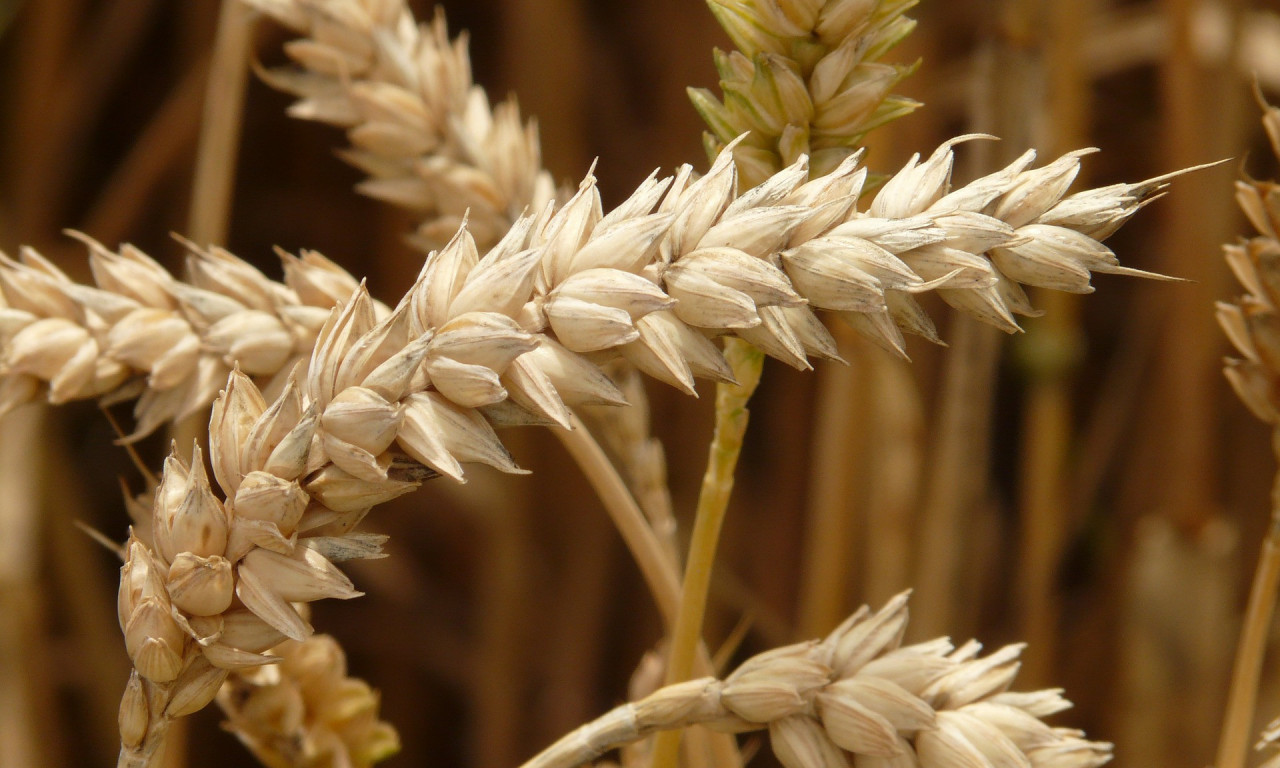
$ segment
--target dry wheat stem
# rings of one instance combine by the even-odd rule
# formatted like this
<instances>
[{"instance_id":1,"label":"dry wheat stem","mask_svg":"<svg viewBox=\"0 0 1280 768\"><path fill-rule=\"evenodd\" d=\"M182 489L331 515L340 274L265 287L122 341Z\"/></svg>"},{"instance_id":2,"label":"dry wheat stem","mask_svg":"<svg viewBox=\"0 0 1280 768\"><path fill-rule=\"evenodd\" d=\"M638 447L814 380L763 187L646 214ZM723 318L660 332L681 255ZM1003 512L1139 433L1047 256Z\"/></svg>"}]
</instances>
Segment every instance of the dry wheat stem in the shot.
<instances>
[{"instance_id":1,"label":"dry wheat stem","mask_svg":"<svg viewBox=\"0 0 1280 768\"><path fill-rule=\"evenodd\" d=\"M648 522L614 466L576 415L570 416L570 430L552 430L586 475L633 555L669 631L674 634L679 618L682 594L677 563L664 547L661 540ZM741 764L734 742L720 734L708 734L709 747L717 757L719 766L729 767ZM710 674L714 667L699 636L694 636L689 664L699 674Z\"/></svg>"},{"instance_id":2,"label":"dry wheat stem","mask_svg":"<svg viewBox=\"0 0 1280 768\"><path fill-rule=\"evenodd\" d=\"M786 768L843 768L850 765L938 768L1033 768L1101 765L1110 759L1111 745L1087 741L1079 731L1048 726L1039 719L1071 706L1056 689L1020 694L1006 691L1017 673L1021 646L1007 646L986 657L977 656L981 646L973 640L957 648L944 639L901 647L907 619L906 596L901 594L875 614L863 607L824 639L772 650L751 658L724 679L705 678L665 687L642 699L621 706L564 737L525 764L522 768L572 768L654 732L700 724L732 733L768 729L772 750Z\"/></svg>"},{"instance_id":3,"label":"dry wheat stem","mask_svg":"<svg viewBox=\"0 0 1280 768\"><path fill-rule=\"evenodd\" d=\"M590 406L583 408L579 413L593 434L615 458L619 470L625 472L628 485L667 557L673 563L679 563L678 531L667 481L666 459L663 444L650 432L651 416L644 378L631 366L618 361L605 368L606 375L614 382L628 403L628 407Z\"/></svg>"},{"instance_id":4,"label":"dry wheat stem","mask_svg":"<svg viewBox=\"0 0 1280 768\"><path fill-rule=\"evenodd\" d=\"M1280 457L1280 311L1280 204L1280 184L1254 180L1236 182L1236 199L1258 234L1249 240L1224 246L1226 261L1247 293L1234 302L1217 303L1218 322L1243 359L1226 359L1224 373L1243 402L1259 419L1273 427L1273 448ZM1217 768L1243 768L1254 715L1267 638L1280 584L1280 475L1272 491L1272 520L1262 546L1239 641L1216 762ZM1267 105L1260 99L1264 109L1263 122L1276 156L1280 159L1280 108ZM1263 739L1264 744L1274 739L1274 731Z\"/></svg>"},{"instance_id":5,"label":"dry wheat stem","mask_svg":"<svg viewBox=\"0 0 1280 768\"><path fill-rule=\"evenodd\" d=\"M734 482L734 473L749 421L749 413L746 406L758 385L762 371L763 354L741 339L726 339L724 351L737 383L717 385L715 426L698 501L680 593L679 610L670 637L665 681L668 686L689 679L694 671L695 650L699 648L716 553ZM659 733L654 742L651 766L655 768L675 768L678 761L679 731L668 730Z\"/></svg>"},{"instance_id":6,"label":"dry wheat stem","mask_svg":"<svg viewBox=\"0 0 1280 768\"><path fill-rule=\"evenodd\" d=\"M1215 763L1216 768L1244 768L1251 729L1256 711L1258 686L1261 679L1267 641L1277 597L1280 593L1280 511L1273 511L1273 521L1262 544L1235 657L1218 751Z\"/></svg>"},{"instance_id":7,"label":"dry wheat stem","mask_svg":"<svg viewBox=\"0 0 1280 768\"><path fill-rule=\"evenodd\" d=\"M570 430L552 430L583 470L635 558L665 623L670 625L675 622L679 604L679 585L677 568L615 468L575 414L570 420Z\"/></svg>"}]
</instances>

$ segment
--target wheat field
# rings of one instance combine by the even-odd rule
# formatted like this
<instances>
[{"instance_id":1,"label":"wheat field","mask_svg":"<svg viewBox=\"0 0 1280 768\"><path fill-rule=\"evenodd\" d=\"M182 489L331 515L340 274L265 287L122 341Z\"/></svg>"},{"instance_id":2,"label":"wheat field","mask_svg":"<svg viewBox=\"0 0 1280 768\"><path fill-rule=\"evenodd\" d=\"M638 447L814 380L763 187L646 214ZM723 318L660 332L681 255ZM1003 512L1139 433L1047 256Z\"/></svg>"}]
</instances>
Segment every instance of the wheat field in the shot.
<instances>
[{"instance_id":1,"label":"wheat field","mask_svg":"<svg viewBox=\"0 0 1280 768\"><path fill-rule=\"evenodd\" d=\"M1265 0L923 2L907 11L919 25L882 60L916 68L892 89L924 106L866 135L864 166L886 176L959 134L996 134L955 146L954 188L1004 167L1033 147L1043 163L1082 146L1102 150L1082 158L1074 189L1105 187L1226 159L1179 179L1107 241L1125 267L1185 279L1185 283L1098 274L1090 296L1030 290L1041 317L1018 319L1025 332L1008 335L966 316L931 292L918 295L946 347L909 335L903 360L829 314L826 323L847 366L814 358L811 371L768 360L755 395L701 624L709 662L728 672L761 651L828 636L782 676L839 667L841 621L864 603L912 644L948 635L956 646L977 637L988 652L1026 641L1015 690L1062 688L1075 706L1047 721L1113 744L1116 765L1213 765L1241 623L1268 521L1275 462L1266 431L1222 377L1223 355L1237 355L1215 321L1215 303L1242 295L1221 248L1255 233L1234 199L1236 178L1280 178L1257 100L1280 103L1280 10ZM280 250L323 252L390 307L414 287L428 239L448 240L458 216L430 230L413 210L356 193L367 171L342 162L343 131L286 115L293 98L266 85L294 34L229 2L43 0L0 5L6 109L1 118L0 249L15 258L29 245L78 283L93 283L80 231L114 252L127 241L180 276L190 242L220 245L280 280ZM381 506L360 528L387 537L386 558L342 563L361 599L316 602L308 621L341 643L349 672L375 688L401 747L385 765L519 766L571 731L632 700L680 710L670 722L773 722L733 703L732 679L710 694L644 699L664 678L654 650L671 620L574 459L550 427L498 431L523 476L468 464L465 485L443 476ZM26 405L0 420L0 764L16 768L109 764L121 747L120 699L133 666L115 612L120 560L83 531L90 528L119 544L131 519L124 495L147 492L147 478L116 440L136 427L127 402L102 410L76 395L56 407ZM604 212L624 202L649 173L711 168L687 86L720 93L711 49L735 46L703 3L481 0L441 3L451 36L468 30L473 74L495 104L514 93L522 115L536 118L547 182L574 191L592 167ZM673 511L651 527L678 561L689 546L715 413L716 382L700 378L695 397L624 366L608 368L623 395L648 407L582 409L615 464L651 473L630 481L640 506ZM212 705L171 727L163 766L257 765ZM208 424L208 409L131 444L140 468L159 474L174 435L187 446ZM1268 655L1248 743L1280 712L1274 653ZM774 764L769 744L802 742L776 726L737 739L752 764ZM467 222L478 240L503 234L513 215L473 205ZM836 710L840 675L804 687L802 706ZM572 338L569 309L550 317L559 339ZM677 301L691 313L700 295L690 287ZM895 596L911 588L909 625ZM432 6L411 2L418 20L432 20ZM555 192L529 176L530 196ZM214 40L220 23L243 38ZM760 180L741 169L740 191Z\"/></svg>"}]
</instances>

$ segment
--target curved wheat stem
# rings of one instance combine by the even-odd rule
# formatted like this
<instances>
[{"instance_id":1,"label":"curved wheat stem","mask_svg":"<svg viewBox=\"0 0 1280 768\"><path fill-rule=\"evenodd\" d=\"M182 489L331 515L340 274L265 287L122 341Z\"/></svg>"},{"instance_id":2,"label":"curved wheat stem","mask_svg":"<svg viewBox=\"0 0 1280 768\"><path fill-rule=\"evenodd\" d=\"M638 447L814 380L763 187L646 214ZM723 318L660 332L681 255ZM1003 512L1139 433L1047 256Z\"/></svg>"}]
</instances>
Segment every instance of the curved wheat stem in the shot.
<instances>
[{"instance_id":1,"label":"curved wheat stem","mask_svg":"<svg viewBox=\"0 0 1280 768\"><path fill-rule=\"evenodd\" d=\"M700 647L714 563L734 484L734 475L749 420L748 402L758 386L763 369L763 354L741 339L729 338L724 345L724 353L737 382L716 384L715 424L693 523L680 593L679 612L669 632L670 641L667 656L665 683L670 686L687 680L694 674L695 651ZM681 731L660 732L653 742L651 768L676 768Z\"/></svg>"}]
</instances>

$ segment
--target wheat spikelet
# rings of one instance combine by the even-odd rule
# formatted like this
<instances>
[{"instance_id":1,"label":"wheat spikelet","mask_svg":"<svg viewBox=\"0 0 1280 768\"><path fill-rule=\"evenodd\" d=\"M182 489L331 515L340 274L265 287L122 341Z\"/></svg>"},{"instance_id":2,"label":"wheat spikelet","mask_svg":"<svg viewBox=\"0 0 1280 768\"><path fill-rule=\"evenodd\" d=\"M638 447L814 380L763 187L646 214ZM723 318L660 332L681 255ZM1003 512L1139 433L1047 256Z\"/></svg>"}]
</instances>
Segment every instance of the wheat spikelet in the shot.
<instances>
[{"instance_id":1,"label":"wheat spikelet","mask_svg":"<svg viewBox=\"0 0 1280 768\"><path fill-rule=\"evenodd\" d=\"M1007 646L983 658L975 641L956 647L944 638L909 646L900 645L908 617L905 593L874 613L864 606L824 639L771 650L748 660L722 680L706 678L664 687L639 700L624 705L569 734L525 764L522 768L571 768L658 731L698 724L733 733L768 729L772 751L786 768L873 766L1070 768L1094 768L1111 759L1111 744L1086 741L1080 731L1047 726L1041 718L1071 707L1058 690L1018 693L1007 692L1018 670L1021 645Z\"/></svg>"},{"instance_id":2,"label":"wheat spikelet","mask_svg":"<svg viewBox=\"0 0 1280 768\"><path fill-rule=\"evenodd\" d=\"M267 83L299 97L289 114L345 128L352 147L341 155L370 176L357 187L364 194L414 210L424 221L416 236L425 247L438 247L455 232L465 215L474 239L486 246L496 241L526 208L539 209L556 195L550 175L542 168L537 129L532 122L522 123L515 100L508 100L491 109L485 90L472 82L466 35L450 42L442 11L427 25L418 25L403 0L244 0L304 36L284 48L298 66L261 72Z\"/></svg>"},{"instance_id":3,"label":"wheat spikelet","mask_svg":"<svg viewBox=\"0 0 1280 768\"><path fill-rule=\"evenodd\" d=\"M280 662L279 645L288 638L304 642L313 635L308 621L289 601L307 602L323 596L345 598L360 595L333 563L352 559L380 557L384 537L350 532L350 519L336 519L332 510L307 516L307 498L295 482L286 481L282 462L291 451L297 456L298 429L291 434L266 434L276 474L250 473L226 504L213 495L198 446L190 465L171 454L148 515L144 509L126 547L118 601L118 615L135 671L121 706L121 765L149 765L171 720L207 706L229 675L249 673L241 685L258 685L265 682L255 669ZM376 711L376 698L363 709L359 734L381 739L388 731L367 721ZM346 688L364 685L351 680Z\"/></svg>"}]
</instances>

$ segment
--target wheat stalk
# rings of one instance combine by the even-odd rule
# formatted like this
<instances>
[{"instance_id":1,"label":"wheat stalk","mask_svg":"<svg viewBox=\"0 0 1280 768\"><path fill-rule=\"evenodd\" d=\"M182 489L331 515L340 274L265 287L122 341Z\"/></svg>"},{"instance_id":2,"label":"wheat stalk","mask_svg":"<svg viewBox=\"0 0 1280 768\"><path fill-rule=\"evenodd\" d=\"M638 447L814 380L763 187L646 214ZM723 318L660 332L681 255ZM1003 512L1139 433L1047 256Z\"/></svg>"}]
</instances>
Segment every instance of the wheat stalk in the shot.
<instances>
[{"instance_id":1,"label":"wheat stalk","mask_svg":"<svg viewBox=\"0 0 1280 768\"><path fill-rule=\"evenodd\" d=\"M944 638L904 647L901 643L907 620L905 593L874 613L864 606L824 639L771 650L747 660L723 680L705 678L667 686L639 700L621 706L569 734L526 763L522 768L571 768L655 732L698 724L733 733L768 729L772 750L786 768L843 768L855 760L857 765L942 767L1058 768L1099 766L1111 758L1111 744L1087 741L1079 731L1048 726L1039 719L1071 706L1056 689L1017 694L1006 691L1017 673L1021 646L1012 644L980 658L980 644L972 641L957 648Z\"/></svg>"},{"instance_id":2,"label":"wheat stalk","mask_svg":"<svg viewBox=\"0 0 1280 768\"><path fill-rule=\"evenodd\" d=\"M674 564L678 562L677 525L668 486L665 451L660 441L651 435L649 405L643 377L632 367L616 360L603 370L617 387L628 404L625 408L606 406L587 406L578 410L579 415L614 458L614 462L625 475L626 481L666 557Z\"/></svg>"},{"instance_id":3,"label":"wheat stalk","mask_svg":"<svg viewBox=\"0 0 1280 768\"><path fill-rule=\"evenodd\" d=\"M1236 183L1236 199L1258 234L1249 240L1224 246L1226 261L1248 294L1233 302L1218 302L1217 321L1243 358L1226 360L1224 373L1239 397L1259 419L1273 427L1273 445L1280 456L1280 350L1280 294L1276 281L1280 256L1280 184L1249 180ZM1217 757L1216 768L1243 768L1271 619L1280 586L1280 474L1272 491L1272 517L1261 549L1238 646ZM1264 108L1263 122L1276 156L1280 159L1280 110L1260 100ZM1274 722L1260 741L1259 748L1275 743L1277 732Z\"/></svg>"},{"instance_id":4,"label":"wheat stalk","mask_svg":"<svg viewBox=\"0 0 1280 768\"><path fill-rule=\"evenodd\" d=\"M867 130L914 110L916 102L887 96L890 89L909 69L874 62L910 32L915 23L903 15L915 2L832 0L719 0L710 3L714 15L739 47L735 52L715 54L724 103L704 89L689 89L689 96L712 130L703 136L708 156L714 159L731 147L744 188L763 182L800 156L811 156L811 176L822 176L856 153ZM728 338L723 349L736 381L717 384L714 430L692 530L681 593L680 612L671 633L665 683L677 684L693 675L694 651L701 635L712 570L749 417L747 406L762 375L763 357L748 341ZM659 733L653 744L652 768L676 768L680 732Z\"/></svg>"}]
</instances>

